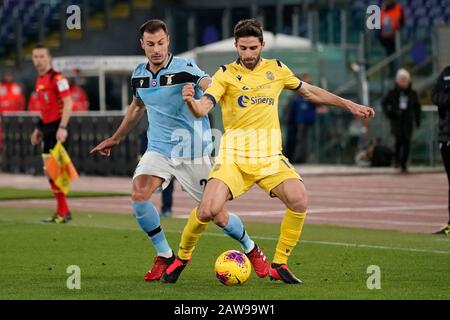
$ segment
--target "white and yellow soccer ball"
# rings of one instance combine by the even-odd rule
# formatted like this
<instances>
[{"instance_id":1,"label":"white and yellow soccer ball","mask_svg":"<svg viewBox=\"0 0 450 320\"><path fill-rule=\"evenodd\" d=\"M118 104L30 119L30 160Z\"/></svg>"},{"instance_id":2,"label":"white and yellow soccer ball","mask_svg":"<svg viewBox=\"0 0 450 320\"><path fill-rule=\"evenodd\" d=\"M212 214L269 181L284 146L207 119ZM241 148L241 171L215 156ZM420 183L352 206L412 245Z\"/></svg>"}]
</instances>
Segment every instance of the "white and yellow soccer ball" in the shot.
<instances>
[{"instance_id":1,"label":"white and yellow soccer ball","mask_svg":"<svg viewBox=\"0 0 450 320\"><path fill-rule=\"evenodd\" d=\"M251 264L249 260L245 254L239 251L235 250L229 250L222 253L217 259L215 263L215 273L218 280L223 284L228 286L237 285L241 285L245 283L249 278L251 273Z\"/></svg>"}]
</instances>

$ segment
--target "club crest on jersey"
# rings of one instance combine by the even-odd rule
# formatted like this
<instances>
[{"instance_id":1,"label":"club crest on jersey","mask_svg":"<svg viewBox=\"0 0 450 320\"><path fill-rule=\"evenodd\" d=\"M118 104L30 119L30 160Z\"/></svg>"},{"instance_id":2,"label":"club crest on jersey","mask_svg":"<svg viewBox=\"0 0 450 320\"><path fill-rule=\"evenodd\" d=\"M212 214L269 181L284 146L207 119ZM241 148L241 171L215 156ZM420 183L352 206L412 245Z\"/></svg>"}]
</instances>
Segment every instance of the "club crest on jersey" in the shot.
<instances>
[{"instance_id":1,"label":"club crest on jersey","mask_svg":"<svg viewBox=\"0 0 450 320\"><path fill-rule=\"evenodd\" d=\"M172 85L172 79L175 75L173 74L171 75L165 75L166 79L167 77L167 83L165 84L169 85Z\"/></svg>"},{"instance_id":2,"label":"club crest on jersey","mask_svg":"<svg viewBox=\"0 0 450 320\"><path fill-rule=\"evenodd\" d=\"M242 78L242 76L241 75L237 75L237 78L240 82Z\"/></svg>"},{"instance_id":3,"label":"club crest on jersey","mask_svg":"<svg viewBox=\"0 0 450 320\"><path fill-rule=\"evenodd\" d=\"M269 80L274 80L275 77L274 76L272 72L271 71L267 71L269 72L266 72L266 78Z\"/></svg>"},{"instance_id":4,"label":"club crest on jersey","mask_svg":"<svg viewBox=\"0 0 450 320\"><path fill-rule=\"evenodd\" d=\"M153 79L151 83L154 88L157 84L157 83L156 79Z\"/></svg>"}]
</instances>

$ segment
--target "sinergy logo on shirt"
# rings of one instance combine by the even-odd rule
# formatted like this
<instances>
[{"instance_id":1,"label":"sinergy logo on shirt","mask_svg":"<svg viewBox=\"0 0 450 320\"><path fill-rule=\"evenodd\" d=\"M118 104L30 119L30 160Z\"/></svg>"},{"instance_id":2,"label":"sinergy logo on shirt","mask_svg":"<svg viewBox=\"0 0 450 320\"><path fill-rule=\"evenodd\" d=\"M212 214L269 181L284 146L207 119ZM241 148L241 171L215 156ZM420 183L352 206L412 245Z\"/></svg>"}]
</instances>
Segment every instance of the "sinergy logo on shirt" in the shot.
<instances>
[{"instance_id":1,"label":"sinergy logo on shirt","mask_svg":"<svg viewBox=\"0 0 450 320\"><path fill-rule=\"evenodd\" d=\"M239 96L237 100L238 104L241 108L245 108L249 106L250 105L261 104L265 104L270 106L274 106L275 99L270 97L258 96L249 97L245 95L241 95L243 96Z\"/></svg>"}]
</instances>

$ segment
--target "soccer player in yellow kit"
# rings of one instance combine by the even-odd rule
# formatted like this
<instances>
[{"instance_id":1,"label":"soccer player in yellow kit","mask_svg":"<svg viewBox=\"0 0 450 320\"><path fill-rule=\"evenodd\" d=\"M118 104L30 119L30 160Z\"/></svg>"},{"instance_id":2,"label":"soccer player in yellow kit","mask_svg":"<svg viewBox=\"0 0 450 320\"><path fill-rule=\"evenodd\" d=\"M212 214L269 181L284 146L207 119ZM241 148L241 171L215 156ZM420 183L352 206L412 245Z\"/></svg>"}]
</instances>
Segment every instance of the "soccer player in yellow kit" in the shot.
<instances>
[{"instance_id":1,"label":"soccer player in yellow kit","mask_svg":"<svg viewBox=\"0 0 450 320\"><path fill-rule=\"evenodd\" d=\"M174 284L191 258L196 243L209 222L225 219L222 212L226 201L237 198L245 193L256 183L272 197L278 197L287 207L281 225L280 235L273 260L268 273L271 279L280 280L288 284L298 284L302 282L287 268L287 260L299 240L307 211L307 197L306 190L301 178L282 153L281 133L278 115L278 98L283 89L294 90L315 104L323 104L342 107L363 118L373 117L375 113L373 109L339 97L327 91L299 80L286 65L275 59L261 59L261 53L264 46L262 27L254 18L238 22L234 29L235 43L239 57L236 61L220 68L213 77L213 81L200 100L195 100L193 87L187 84L183 90L183 97L194 116L200 117L206 114L220 101L225 131L221 141L220 150L210 174L201 202L198 207L193 210L183 231L177 258L167 269L163 277L163 282Z\"/></svg>"}]
</instances>

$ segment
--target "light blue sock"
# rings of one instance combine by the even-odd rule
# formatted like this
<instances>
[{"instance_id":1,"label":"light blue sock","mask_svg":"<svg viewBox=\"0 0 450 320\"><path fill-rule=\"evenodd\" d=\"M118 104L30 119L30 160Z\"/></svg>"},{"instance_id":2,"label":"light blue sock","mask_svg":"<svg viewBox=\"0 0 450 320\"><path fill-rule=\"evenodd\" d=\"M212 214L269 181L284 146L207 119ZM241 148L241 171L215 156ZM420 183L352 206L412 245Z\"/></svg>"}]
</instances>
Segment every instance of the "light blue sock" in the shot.
<instances>
[{"instance_id":1,"label":"light blue sock","mask_svg":"<svg viewBox=\"0 0 450 320\"><path fill-rule=\"evenodd\" d=\"M223 229L224 233L236 240L241 244L241 246L245 253L250 252L254 247L254 241L250 238L245 229L240 218L236 215L232 213L229 213L228 223Z\"/></svg>"},{"instance_id":2,"label":"light blue sock","mask_svg":"<svg viewBox=\"0 0 450 320\"><path fill-rule=\"evenodd\" d=\"M156 209L150 200L146 201L140 202L132 202L133 211L137 222L141 228L149 237L149 239L152 243L157 252L157 255L167 257L167 255L171 256L172 251L165 237L165 235L160 225L160 218L158 213Z\"/></svg>"}]
</instances>

